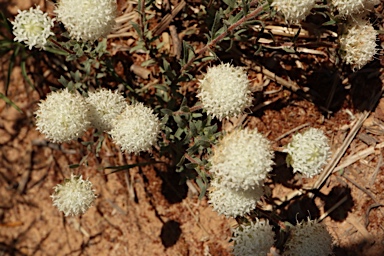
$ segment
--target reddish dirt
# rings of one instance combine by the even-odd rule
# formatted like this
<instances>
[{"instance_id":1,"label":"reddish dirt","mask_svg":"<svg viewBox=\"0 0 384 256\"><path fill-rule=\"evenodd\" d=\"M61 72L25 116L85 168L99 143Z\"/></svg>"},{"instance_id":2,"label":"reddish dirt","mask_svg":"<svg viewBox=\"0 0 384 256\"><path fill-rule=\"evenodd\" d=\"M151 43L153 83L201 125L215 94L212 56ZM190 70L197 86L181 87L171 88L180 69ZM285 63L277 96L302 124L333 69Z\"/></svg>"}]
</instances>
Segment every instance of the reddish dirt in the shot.
<instances>
[{"instance_id":1,"label":"reddish dirt","mask_svg":"<svg viewBox=\"0 0 384 256\"><path fill-rule=\"evenodd\" d=\"M225 255L230 255L230 228L236 226L236 221L217 215L207 203L206 199L198 200L194 183L179 184L180 176L173 170L167 170L161 165L138 167L122 172L106 175L109 171L101 168L107 166L118 166L153 160L150 155L132 156L124 154L106 137L98 157L79 142L61 145L49 144L41 134L35 130L33 113L40 98L38 91L43 89L33 90L22 78L20 66L13 69L8 97L22 109L22 114L0 100L0 255ZM375 149L373 153L334 173L313 200L304 195L295 198L275 209L283 221L293 222L309 217L318 218L343 198L345 202L328 214L323 221L334 238L336 255L354 255L375 256L384 255L384 194L383 149ZM317 179L308 179L292 174L286 167L281 147L290 140L290 134L276 141L279 136L305 123L322 129L331 140L332 150L336 151L348 133L354 117L348 114L352 110L351 102L365 102L362 98L370 97L362 94L370 83L362 73L360 83L362 90L342 99L342 107L327 119L315 104L286 90L280 90L270 96L272 103L245 120L250 128L256 128L274 142L273 146L276 151L276 165L268 184L271 197L266 197L260 208L266 206L271 198L281 198L302 187L310 187ZM80 173L92 181L98 197L93 207L81 217L64 217L52 204L51 196L54 186L72 173ZM384 141L384 99L365 122L341 161L370 147ZM33 4L48 5L41 1L13 1L0 1L9 16L17 14L17 9L26 9ZM0 91L4 92L5 59L1 61ZM78 168L72 170L69 165L78 163L85 158L86 162ZM264 90L271 91L281 88L272 82ZM83 139L91 139L91 130Z\"/></svg>"}]
</instances>

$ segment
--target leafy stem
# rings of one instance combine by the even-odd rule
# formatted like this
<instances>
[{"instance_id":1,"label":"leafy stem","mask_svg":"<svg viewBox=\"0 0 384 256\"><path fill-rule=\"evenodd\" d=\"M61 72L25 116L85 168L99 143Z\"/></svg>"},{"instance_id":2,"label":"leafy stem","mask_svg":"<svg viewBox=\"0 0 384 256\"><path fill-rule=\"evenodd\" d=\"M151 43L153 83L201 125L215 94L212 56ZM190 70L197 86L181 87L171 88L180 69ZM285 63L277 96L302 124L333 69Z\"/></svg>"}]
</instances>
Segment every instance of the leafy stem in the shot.
<instances>
[{"instance_id":1,"label":"leafy stem","mask_svg":"<svg viewBox=\"0 0 384 256\"><path fill-rule=\"evenodd\" d=\"M225 31L220 35L211 41L205 46L197 52L195 56L188 61L181 69L180 75L184 75L184 73L187 69L189 67L193 64L193 62L208 50L212 48L219 42L225 38L228 34L230 32L231 32L244 23L255 17L261 13L266 5L266 4L260 6L253 11L236 22L230 26L229 26L227 30Z\"/></svg>"}]
</instances>

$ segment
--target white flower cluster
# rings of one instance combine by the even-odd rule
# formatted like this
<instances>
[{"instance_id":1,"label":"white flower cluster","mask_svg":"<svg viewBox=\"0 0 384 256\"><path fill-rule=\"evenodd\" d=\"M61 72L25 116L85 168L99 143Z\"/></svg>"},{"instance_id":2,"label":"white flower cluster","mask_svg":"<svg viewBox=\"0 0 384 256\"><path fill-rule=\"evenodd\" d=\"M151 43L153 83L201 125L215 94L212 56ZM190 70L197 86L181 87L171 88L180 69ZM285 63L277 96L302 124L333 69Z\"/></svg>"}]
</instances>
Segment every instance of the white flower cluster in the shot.
<instances>
[{"instance_id":1,"label":"white flower cluster","mask_svg":"<svg viewBox=\"0 0 384 256\"><path fill-rule=\"evenodd\" d=\"M323 166L327 161L330 155L330 148L328 144L328 138L324 135L323 131L315 128L310 128L303 133L299 133L293 136L291 141L284 150L284 152L288 153L287 160L288 165L292 166L294 173L299 172L308 177L312 177L322 171Z\"/></svg>"},{"instance_id":2,"label":"white flower cluster","mask_svg":"<svg viewBox=\"0 0 384 256\"><path fill-rule=\"evenodd\" d=\"M102 89L97 91L89 93L89 96L85 99L88 104L90 112L89 113L90 119L92 126L101 131L109 132L112 128L112 124L111 120L115 119L127 106L125 99L122 95L116 92L114 93L110 90Z\"/></svg>"},{"instance_id":3,"label":"white flower cluster","mask_svg":"<svg viewBox=\"0 0 384 256\"><path fill-rule=\"evenodd\" d=\"M156 142L160 127L159 121L157 117L150 108L146 107L141 103L139 103L132 105L128 105L124 111L115 119L113 121L113 127L110 133L115 143L121 147L122 151L130 153L136 153L149 150Z\"/></svg>"},{"instance_id":4,"label":"white flower cluster","mask_svg":"<svg viewBox=\"0 0 384 256\"><path fill-rule=\"evenodd\" d=\"M210 171L213 175L209 192L209 202L215 211L228 217L232 217L243 216L255 208L257 203L260 199L264 192L263 187L265 178L268 172L272 170L273 159L274 155L270 148L269 141L255 130L246 129L242 130L236 130L224 136L219 142L212 155L209 160L211 165Z\"/></svg>"},{"instance_id":5,"label":"white flower cluster","mask_svg":"<svg viewBox=\"0 0 384 256\"><path fill-rule=\"evenodd\" d=\"M299 22L303 20L310 14L311 10L315 5L316 4L316 0L273 0L272 4L271 5L277 11L283 14L287 22L291 23L295 23Z\"/></svg>"},{"instance_id":6,"label":"white flower cluster","mask_svg":"<svg viewBox=\"0 0 384 256\"><path fill-rule=\"evenodd\" d=\"M348 64L352 65L353 69L361 69L365 65L372 60L374 56L377 52L376 46L376 42L377 32L372 25L367 21L363 19L352 19L351 17L349 24L348 24L346 33L340 37L340 46L342 59Z\"/></svg>"},{"instance_id":7,"label":"white flower cluster","mask_svg":"<svg viewBox=\"0 0 384 256\"><path fill-rule=\"evenodd\" d=\"M266 177L267 173L272 170L273 160L274 155L270 148L270 144L268 140L256 130L251 130L246 128L242 130L236 130L224 136L219 142L212 156L209 160L211 164L210 172L214 174L214 176L220 179L220 181L223 185L237 190L240 189L246 190L263 184L263 181Z\"/></svg>"},{"instance_id":8,"label":"white flower cluster","mask_svg":"<svg viewBox=\"0 0 384 256\"><path fill-rule=\"evenodd\" d=\"M373 9L374 5L378 4L380 2L376 0L332 0L332 4L336 9L341 16L348 16L366 11L369 11Z\"/></svg>"},{"instance_id":9,"label":"white flower cluster","mask_svg":"<svg viewBox=\"0 0 384 256\"><path fill-rule=\"evenodd\" d=\"M105 89L89 93L89 97L85 99L77 93L71 93L66 89L50 93L45 100L40 102L38 110L35 112L37 129L51 141L60 143L67 142L81 137L86 130L92 125L101 131L110 133L115 143L120 146L123 151L136 154L142 151L149 150L151 146L155 144L160 128L160 123L157 117L150 108L146 107L142 104L127 105L123 96Z\"/></svg>"},{"instance_id":10,"label":"white flower cluster","mask_svg":"<svg viewBox=\"0 0 384 256\"><path fill-rule=\"evenodd\" d=\"M299 223L291 229L290 235L285 245L285 249L284 256L324 256L331 255L332 249L333 240L331 236L324 225L316 221L308 220L309 221Z\"/></svg>"},{"instance_id":11,"label":"white flower cluster","mask_svg":"<svg viewBox=\"0 0 384 256\"><path fill-rule=\"evenodd\" d=\"M116 0L60 0L57 5L55 12L57 15L58 20L62 22L72 38L78 41L94 41L109 34L115 25L115 19L117 15L117 5Z\"/></svg>"},{"instance_id":12,"label":"white flower cluster","mask_svg":"<svg viewBox=\"0 0 384 256\"><path fill-rule=\"evenodd\" d=\"M229 64L220 64L222 65L215 66L208 69L207 73L203 79L199 81L200 83L199 92L197 96L201 101L208 114L218 118L220 120L241 114L245 109L251 105L252 100L248 77L243 68L235 67Z\"/></svg>"},{"instance_id":13,"label":"white flower cluster","mask_svg":"<svg viewBox=\"0 0 384 256\"><path fill-rule=\"evenodd\" d=\"M14 40L19 42L23 42L29 46L29 50L33 47L45 49L44 48L47 42L48 37L55 34L50 30L54 25L54 19L48 17L47 13L43 13L40 9L40 5L35 8L31 8L28 10L23 10L25 11L18 10L18 14L13 22L11 22L13 26L13 33L15 36Z\"/></svg>"},{"instance_id":14,"label":"white flower cluster","mask_svg":"<svg viewBox=\"0 0 384 256\"><path fill-rule=\"evenodd\" d=\"M274 243L274 233L272 230L272 226L266 221L261 221L257 219L256 222L252 222L248 225L241 225L233 230L232 240L234 241L233 254L236 256L264 256L268 254L270 250ZM306 255L311 255L310 253Z\"/></svg>"},{"instance_id":15,"label":"white flower cluster","mask_svg":"<svg viewBox=\"0 0 384 256\"><path fill-rule=\"evenodd\" d=\"M96 196L92 188L92 184L90 181L82 179L82 176L77 176L72 174L70 178L64 180L63 184L59 184L54 187L54 192L51 196L54 205L67 216L72 216L84 214L91 206Z\"/></svg>"},{"instance_id":16,"label":"white flower cluster","mask_svg":"<svg viewBox=\"0 0 384 256\"><path fill-rule=\"evenodd\" d=\"M215 211L228 217L232 217L243 216L248 213L255 208L257 203L261 197L264 193L262 185L255 186L255 189L241 190L243 189L238 190L227 187L222 184L216 178L211 181L209 191L209 199L208 203L210 203Z\"/></svg>"},{"instance_id":17,"label":"white flower cluster","mask_svg":"<svg viewBox=\"0 0 384 256\"><path fill-rule=\"evenodd\" d=\"M84 132L89 128L90 124L88 107L83 97L77 93L71 93L66 89L50 93L44 101L42 101L38 104L39 108L35 113L36 117L36 123L37 129L51 141L60 143L69 141L81 137Z\"/></svg>"}]
</instances>

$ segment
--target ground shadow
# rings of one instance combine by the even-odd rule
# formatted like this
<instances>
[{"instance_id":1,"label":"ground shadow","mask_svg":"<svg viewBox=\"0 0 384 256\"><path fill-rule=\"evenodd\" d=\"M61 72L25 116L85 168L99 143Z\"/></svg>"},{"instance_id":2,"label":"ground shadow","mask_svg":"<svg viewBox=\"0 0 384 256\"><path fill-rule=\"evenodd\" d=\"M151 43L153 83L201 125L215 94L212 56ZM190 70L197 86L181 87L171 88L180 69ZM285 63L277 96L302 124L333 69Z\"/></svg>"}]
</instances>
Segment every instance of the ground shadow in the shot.
<instances>
[{"instance_id":1,"label":"ground shadow","mask_svg":"<svg viewBox=\"0 0 384 256\"><path fill-rule=\"evenodd\" d=\"M382 89L382 82L380 78L379 62L377 61L373 63L366 66L367 67L360 70L356 72L349 76L349 80L351 84L351 100L354 107L359 111L372 110L375 105L376 105L378 97L380 97Z\"/></svg>"},{"instance_id":2,"label":"ground shadow","mask_svg":"<svg viewBox=\"0 0 384 256\"><path fill-rule=\"evenodd\" d=\"M294 181L295 183L295 178L294 180L295 175L292 169L287 166L286 161L287 153L279 152L275 152L275 165L273 169L269 174L273 184L277 184L275 183L281 184L286 187L294 189L299 187L301 186L295 186Z\"/></svg>"},{"instance_id":3,"label":"ground shadow","mask_svg":"<svg viewBox=\"0 0 384 256\"><path fill-rule=\"evenodd\" d=\"M294 225L295 225L299 222L304 221L302 220L307 221L308 217L311 219L318 219L320 216L320 211L314 202L314 199L306 195L303 196L295 200L291 200L290 204L286 207L287 208L282 209L280 217Z\"/></svg>"},{"instance_id":4,"label":"ground shadow","mask_svg":"<svg viewBox=\"0 0 384 256\"><path fill-rule=\"evenodd\" d=\"M162 180L161 191L162 194L165 198L170 204L180 203L183 199L187 197L188 189L188 187L184 181L183 183L183 173L177 172L174 168L170 167L168 168L171 168L166 171L161 171L155 168L158 175L161 179Z\"/></svg>"},{"instance_id":5,"label":"ground shadow","mask_svg":"<svg viewBox=\"0 0 384 256\"><path fill-rule=\"evenodd\" d=\"M309 93L314 103L322 109L322 107L326 110L336 112L342 107L347 95L347 91L344 87L341 82L340 75L336 70L331 70L322 67L316 70L310 75L308 77L306 87L310 88Z\"/></svg>"},{"instance_id":6,"label":"ground shadow","mask_svg":"<svg viewBox=\"0 0 384 256\"><path fill-rule=\"evenodd\" d=\"M176 221L172 220L165 222L161 230L160 238L161 238L162 243L165 248L168 248L176 244L179 239L182 232L181 228L180 227L180 223Z\"/></svg>"},{"instance_id":7,"label":"ground shadow","mask_svg":"<svg viewBox=\"0 0 384 256\"><path fill-rule=\"evenodd\" d=\"M332 188L328 195L324 196L325 195L319 195L319 196L324 202L324 210L325 212L329 211L332 207L345 197L346 197L346 201L339 206L334 210L330 212L328 216L333 220L336 221L340 222L344 221L347 217L348 216L348 212L352 211L352 209L354 205L353 199L351 193L351 189L348 187L344 187L340 185Z\"/></svg>"},{"instance_id":8,"label":"ground shadow","mask_svg":"<svg viewBox=\"0 0 384 256\"><path fill-rule=\"evenodd\" d=\"M384 255L384 250L383 245L378 245L379 241L383 241L383 237L379 238L374 238L369 240L365 239L363 239L347 247L335 246L333 250L334 256L380 256Z\"/></svg>"}]
</instances>

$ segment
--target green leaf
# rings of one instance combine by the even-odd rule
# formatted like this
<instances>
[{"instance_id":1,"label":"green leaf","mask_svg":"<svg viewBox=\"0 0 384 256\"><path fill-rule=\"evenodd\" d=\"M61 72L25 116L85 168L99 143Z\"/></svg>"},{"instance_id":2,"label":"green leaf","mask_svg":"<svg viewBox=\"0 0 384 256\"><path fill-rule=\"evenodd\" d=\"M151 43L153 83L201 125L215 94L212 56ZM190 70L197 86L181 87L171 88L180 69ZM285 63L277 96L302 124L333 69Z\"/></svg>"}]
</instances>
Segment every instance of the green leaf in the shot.
<instances>
[{"instance_id":1,"label":"green leaf","mask_svg":"<svg viewBox=\"0 0 384 256\"><path fill-rule=\"evenodd\" d=\"M336 21L335 20L332 20L325 22L321 25L324 26L332 25L336 24Z\"/></svg>"},{"instance_id":2,"label":"green leaf","mask_svg":"<svg viewBox=\"0 0 384 256\"><path fill-rule=\"evenodd\" d=\"M3 94L0 91L0 98L5 101L5 102L13 107L18 111L21 113L23 112L16 104Z\"/></svg>"},{"instance_id":3,"label":"green leaf","mask_svg":"<svg viewBox=\"0 0 384 256\"><path fill-rule=\"evenodd\" d=\"M21 62L21 68L22 74L24 78L30 86L32 88L35 90L36 89L33 84L29 78L27 74L26 67L26 62L27 61L23 60Z\"/></svg>"},{"instance_id":4,"label":"green leaf","mask_svg":"<svg viewBox=\"0 0 384 256\"><path fill-rule=\"evenodd\" d=\"M5 95L7 95L10 82L10 79L13 68L17 57L22 46L23 48L24 46L17 44L16 48L15 48L13 53L12 54L10 58L8 67L7 76L5 87Z\"/></svg>"},{"instance_id":5,"label":"green leaf","mask_svg":"<svg viewBox=\"0 0 384 256\"><path fill-rule=\"evenodd\" d=\"M237 4L236 0L223 0L223 2L229 6L229 7L233 9L236 8L236 2Z\"/></svg>"},{"instance_id":6,"label":"green leaf","mask_svg":"<svg viewBox=\"0 0 384 256\"><path fill-rule=\"evenodd\" d=\"M221 24L221 20L223 15L222 14L222 9L218 9L220 10L216 11L212 26L210 31L210 35L212 38L212 40L216 38L215 36L217 31L218 31Z\"/></svg>"},{"instance_id":7,"label":"green leaf","mask_svg":"<svg viewBox=\"0 0 384 256\"><path fill-rule=\"evenodd\" d=\"M194 169L198 167L199 165L195 163L189 163L185 164L185 167L189 169Z\"/></svg>"},{"instance_id":8,"label":"green leaf","mask_svg":"<svg viewBox=\"0 0 384 256\"><path fill-rule=\"evenodd\" d=\"M154 59L150 59L148 60L147 60L141 63L141 66L144 67L150 66L155 64L156 63Z\"/></svg>"},{"instance_id":9,"label":"green leaf","mask_svg":"<svg viewBox=\"0 0 384 256\"><path fill-rule=\"evenodd\" d=\"M59 79L58 78L58 82L64 86L65 87L67 87L68 83L68 81L61 75Z\"/></svg>"},{"instance_id":10,"label":"green leaf","mask_svg":"<svg viewBox=\"0 0 384 256\"><path fill-rule=\"evenodd\" d=\"M197 177L196 180L195 180L198 185L200 189L199 201L200 199L201 201L204 197L206 193L207 187L207 186L202 180L200 177Z\"/></svg>"},{"instance_id":11,"label":"green leaf","mask_svg":"<svg viewBox=\"0 0 384 256\"><path fill-rule=\"evenodd\" d=\"M141 39L142 38L143 38L142 32L140 28L139 24L138 24L135 22L130 22L132 26L135 30Z\"/></svg>"},{"instance_id":12,"label":"green leaf","mask_svg":"<svg viewBox=\"0 0 384 256\"><path fill-rule=\"evenodd\" d=\"M177 116L173 116L174 119L178 126L179 127L183 129L186 127L186 123L180 116L176 115Z\"/></svg>"},{"instance_id":13,"label":"green leaf","mask_svg":"<svg viewBox=\"0 0 384 256\"><path fill-rule=\"evenodd\" d=\"M159 163L164 163L166 162L158 161L152 161L150 162L145 162L132 164L128 165L118 166L112 166L104 167L104 169L115 169L115 170L105 174L106 175L131 169L132 168L140 166L144 166L151 165Z\"/></svg>"},{"instance_id":14,"label":"green leaf","mask_svg":"<svg viewBox=\"0 0 384 256\"><path fill-rule=\"evenodd\" d=\"M174 136L179 139L181 139L181 135L185 132L184 131L182 128L178 128L175 133Z\"/></svg>"},{"instance_id":15,"label":"green leaf","mask_svg":"<svg viewBox=\"0 0 384 256\"><path fill-rule=\"evenodd\" d=\"M198 130L195 124L195 121L190 121L189 125L190 129L191 132L193 137L196 137L198 134Z\"/></svg>"},{"instance_id":16,"label":"green leaf","mask_svg":"<svg viewBox=\"0 0 384 256\"><path fill-rule=\"evenodd\" d=\"M185 158L185 156L183 155L180 160L176 165L177 167L181 167L184 166Z\"/></svg>"},{"instance_id":17,"label":"green leaf","mask_svg":"<svg viewBox=\"0 0 384 256\"><path fill-rule=\"evenodd\" d=\"M171 115L173 115L173 111L169 109L164 108L164 109L159 110L165 115L173 116Z\"/></svg>"}]
</instances>

